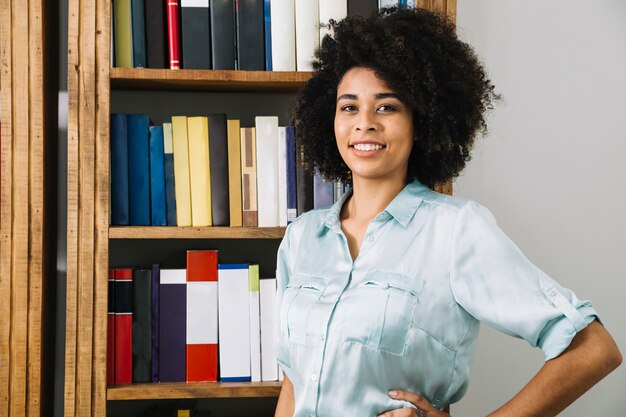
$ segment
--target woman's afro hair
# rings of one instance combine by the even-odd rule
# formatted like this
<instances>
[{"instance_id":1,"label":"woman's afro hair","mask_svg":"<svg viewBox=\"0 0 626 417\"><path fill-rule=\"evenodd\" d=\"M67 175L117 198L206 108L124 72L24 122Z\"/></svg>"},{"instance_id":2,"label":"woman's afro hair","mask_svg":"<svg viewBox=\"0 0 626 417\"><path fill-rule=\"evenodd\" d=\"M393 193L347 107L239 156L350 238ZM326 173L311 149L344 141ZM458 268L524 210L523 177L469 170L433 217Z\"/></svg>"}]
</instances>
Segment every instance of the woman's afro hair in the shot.
<instances>
[{"instance_id":1,"label":"woman's afro hair","mask_svg":"<svg viewBox=\"0 0 626 417\"><path fill-rule=\"evenodd\" d=\"M334 119L338 84L348 70L355 67L366 67L375 71L413 112L415 140L409 163L407 180L417 179L432 188L457 176L470 158L470 151L477 133L486 131L485 113L499 97L494 92L494 88L471 47L457 38L454 26L444 17L422 9L408 10L388 8L366 17L356 16L330 22L328 26L332 34L324 37L313 62L314 75L302 89L295 105L293 118L296 130L296 140L302 164L312 173L316 169L328 180L350 181L350 171L340 156L334 136Z\"/></svg>"}]
</instances>

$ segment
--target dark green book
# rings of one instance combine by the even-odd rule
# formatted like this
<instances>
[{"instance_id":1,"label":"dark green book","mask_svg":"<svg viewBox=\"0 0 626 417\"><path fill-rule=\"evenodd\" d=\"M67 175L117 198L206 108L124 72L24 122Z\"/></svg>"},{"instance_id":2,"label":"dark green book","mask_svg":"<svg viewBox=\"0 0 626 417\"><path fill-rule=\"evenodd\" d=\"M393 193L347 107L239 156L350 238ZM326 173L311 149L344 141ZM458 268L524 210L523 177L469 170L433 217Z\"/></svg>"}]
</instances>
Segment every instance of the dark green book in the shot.
<instances>
[{"instance_id":1,"label":"dark green book","mask_svg":"<svg viewBox=\"0 0 626 417\"><path fill-rule=\"evenodd\" d=\"M152 290L152 285L151 270L147 269L138 269L133 271L133 308L132 331L132 379L134 383L147 383L152 382L152 314L151 310Z\"/></svg>"},{"instance_id":2,"label":"dark green book","mask_svg":"<svg viewBox=\"0 0 626 417\"><path fill-rule=\"evenodd\" d=\"M145 23L144 0L132 0L131 5L132 35L132 42L133 64L134 68L146 67L146 43L145 38L146 34L145 27Z\"/></svg>"}]
</instances>

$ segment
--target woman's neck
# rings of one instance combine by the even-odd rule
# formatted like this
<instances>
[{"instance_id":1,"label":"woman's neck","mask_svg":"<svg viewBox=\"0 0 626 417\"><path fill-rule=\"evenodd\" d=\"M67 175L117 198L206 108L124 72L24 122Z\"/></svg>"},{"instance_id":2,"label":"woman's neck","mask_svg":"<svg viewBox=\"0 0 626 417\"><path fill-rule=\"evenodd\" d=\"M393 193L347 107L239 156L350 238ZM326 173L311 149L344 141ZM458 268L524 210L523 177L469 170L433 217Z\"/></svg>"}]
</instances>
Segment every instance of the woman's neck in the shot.
<instances>
[{"instance_id":1,"label":"woman's neck","mask_svg":"<svg viewBox=\"0 0 626 417\"><path fill-rule=\"evenodd\" d=\"M359 222L368 222L384 209L402 190L406 184L406 180L384 181L380 181L365 179L354 179L353 186L353 192L342 208L341 215L342 220L348 219Z\"/></svg>"}]
</instances>

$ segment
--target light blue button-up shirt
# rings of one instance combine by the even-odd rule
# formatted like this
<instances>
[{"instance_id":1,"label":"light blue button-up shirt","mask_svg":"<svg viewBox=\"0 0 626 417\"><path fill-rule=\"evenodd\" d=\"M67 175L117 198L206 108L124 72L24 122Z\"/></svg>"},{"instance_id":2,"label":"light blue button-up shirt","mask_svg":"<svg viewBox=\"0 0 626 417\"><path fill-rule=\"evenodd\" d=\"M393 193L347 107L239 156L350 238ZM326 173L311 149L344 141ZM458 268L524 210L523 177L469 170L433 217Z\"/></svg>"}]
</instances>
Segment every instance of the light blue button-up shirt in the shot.
<instances>
[{"instance_id":1,"label":"light blue button-up shirt","mask_svg":"<svg viewBox=\"0 0 626 417\"><path fill-rule=\"evenodd\" d=\"M437 193L415 180L408 185L369 223L357 258L353 263L339 217L342 205L350 191L331 207L308 212L289 225L278 252L277 355L280 365L295 387L295 417L374 416L388 410L410 406L407 402L392 400L386 393L390 389L401 389L419 393L440 409L458 400L466 393L480 322L527 341L543 350L546 360L557 356L567 347L574 336L597 316L589 301L579 300L573 292L561 286L530 262L501 230L488 210L474 202Z\"/></svg>"}]
</instances>

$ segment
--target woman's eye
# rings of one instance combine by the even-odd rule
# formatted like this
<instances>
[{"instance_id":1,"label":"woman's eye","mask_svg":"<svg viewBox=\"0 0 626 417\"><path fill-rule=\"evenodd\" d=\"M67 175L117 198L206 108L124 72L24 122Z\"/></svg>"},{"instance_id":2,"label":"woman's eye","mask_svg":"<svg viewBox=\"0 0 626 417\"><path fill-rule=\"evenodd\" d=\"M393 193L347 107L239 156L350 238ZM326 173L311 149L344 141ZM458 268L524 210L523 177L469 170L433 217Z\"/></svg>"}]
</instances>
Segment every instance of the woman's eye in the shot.
<instances>
[{"instance_id":1,"label":"woman's eye","mask_svg":"<svg viewBox=\"0 0 626 417\"><path fill-rule=\"evenodd\" d=\"M341 107L341 110L344 111L351 112L356 110L356 106L348 104Z\"/></svg>"},{"instance_id":2,"label":"woman's eye","mask_svg":"<svg viewBox=\"0 0 626 417\"><path fill-rule=\"evenodd\" d=\"M384 104L378 107L378 108L380 111L387 112L395 111L397 109L393 106L388 104Z\"/></svg>"}]
</instances>

